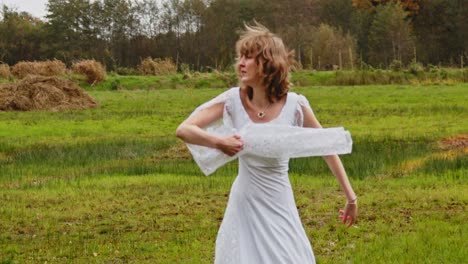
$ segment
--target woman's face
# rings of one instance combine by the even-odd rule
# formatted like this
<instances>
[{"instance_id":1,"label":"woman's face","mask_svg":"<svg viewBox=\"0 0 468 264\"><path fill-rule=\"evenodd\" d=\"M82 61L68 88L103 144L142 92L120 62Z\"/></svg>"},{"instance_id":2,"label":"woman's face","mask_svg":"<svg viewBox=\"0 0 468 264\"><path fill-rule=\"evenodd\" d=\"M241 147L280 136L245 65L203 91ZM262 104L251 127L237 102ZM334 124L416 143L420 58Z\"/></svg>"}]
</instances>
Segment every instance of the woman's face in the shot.
<instances>
[{"instance_id":1,"label":"woman's face","mask_svg":"<svg viewBox=\"0 0 468 264\"><path fill-rule=\"evenodd\" d=\"M242 55L240 58L238 65L238 69L240 81L245 85L248 86L254 86L258 81L257 63L256 62L254 57L250 55Z\"/></svg>"}]
</instances>

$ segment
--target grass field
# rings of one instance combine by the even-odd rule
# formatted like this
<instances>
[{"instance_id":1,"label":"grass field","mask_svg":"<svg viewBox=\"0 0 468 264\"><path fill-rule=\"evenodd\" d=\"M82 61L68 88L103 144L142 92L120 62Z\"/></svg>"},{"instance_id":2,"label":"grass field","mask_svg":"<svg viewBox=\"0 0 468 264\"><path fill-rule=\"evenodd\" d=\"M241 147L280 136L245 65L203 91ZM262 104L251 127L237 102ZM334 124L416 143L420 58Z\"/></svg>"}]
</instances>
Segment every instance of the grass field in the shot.
<instances>
[{"instance_id":1,"label":"grass field","mask_svg":"<svg viewBox=\"0 0 468 264\"><path fill-rule=\"evenodd\" d=\"M126 89L126 81L107 87L88 87L90 94L100 102L101 107L93 110L61 112L0 112L0 263L211 263L213 259L215 236L221 220L231 184L236 174L235 161L209 177L202 176L183 146L174 136L175 128L196 106L221 93L223 89L168 89L182 87L164 86L152 87L153 81L146 78L139 83L148 83L147 87ZM353 154L341 156L359 199L360 221L348 230L339 223L337 211L345 201L337 183L321 158L296 159L291 161L291 178L299 211L319 263L465 263L468 256L466 213L468 201L468 153L466 145L468 134L468 84L428 86L390 85L382 86L306 86L293 88L297 92L306 95L323 127L343 126L351 132L354 140Z\"/></svg>"}]
</instances>

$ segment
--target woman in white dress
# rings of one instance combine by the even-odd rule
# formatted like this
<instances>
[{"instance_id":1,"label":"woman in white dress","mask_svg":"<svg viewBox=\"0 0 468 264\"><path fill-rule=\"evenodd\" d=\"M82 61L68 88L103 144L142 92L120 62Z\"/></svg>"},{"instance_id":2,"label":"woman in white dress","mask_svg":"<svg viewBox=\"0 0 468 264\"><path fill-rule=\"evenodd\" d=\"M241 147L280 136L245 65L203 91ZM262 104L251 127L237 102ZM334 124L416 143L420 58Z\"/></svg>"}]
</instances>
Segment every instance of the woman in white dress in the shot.
<instances>
[{"instance_id":1,"label":"woman in white dress","mask_svg":"<svg viewBox=\"0 0 468 264\"><path fill-rule=\"evenodd\" d=\"M245 145L244 138L238 133L221 136L206 129L218 120L238 131L248 125L273 125L321 128L306 98L289 91L289 72L293 62L293 53L288 51L280 38L273 34L258 22L255 26L248 26L236 44L237 58L236 69L242 86L228 90L209 102L201 106L177 128L176 135L187 143L195 158L198 154L190 147L196 145L218 150L229 156L235 156L242 153ZM298 264L315 263L313 251L299 217L288 175L288 157L267 157L249 153L239 155L239 172L232 186L226 211L216 239L215 262L221 264L233 263L238 264L293 263ZM357 220L357 197L352 188L339 157L335 154L323 156L330 169L337 179L347 199L347 203L344 209L339 211L339 219L349 227ZM257 149L269 147L255 142ZM276 143L281 145L281 138Z\"/></svg>"}]
</instances>

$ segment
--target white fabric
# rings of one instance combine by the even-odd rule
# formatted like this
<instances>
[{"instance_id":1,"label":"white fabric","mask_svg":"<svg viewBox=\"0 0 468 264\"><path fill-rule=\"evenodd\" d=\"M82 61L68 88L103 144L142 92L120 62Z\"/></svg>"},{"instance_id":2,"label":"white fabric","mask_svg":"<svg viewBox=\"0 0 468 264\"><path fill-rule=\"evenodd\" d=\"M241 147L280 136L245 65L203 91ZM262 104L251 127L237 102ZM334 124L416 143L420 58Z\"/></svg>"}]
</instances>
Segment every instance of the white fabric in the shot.
<instances>
[{"instance_id":1,"label":"white fabric","mask_svg":"<svg viewBox=\"0 0 468 264\"><path fill-rule=\"evenodd\" d=\"M197 164L205 175L208 175L212 173L218 168L227 163L237 158L238 157L231 157L216 149L206 147L192 144L187 144L187 146ZM224 106L223 118L211 124L205 128L206 131L215 135L223 135L227 136L238 132L232 125L232 119L227 109L230 100L228 100L232 95L232 89L222 93L215 98L203 104L197 108L195 110L191 115L192 116L200 111L216 104L222 103Z\"/></svg>"},{"instance_id":2,"label":"white fabric","mask_svg":"<svg viewBox=\"0 0 468 264\"><path fill-rule=\"evenodd\" d=\"M320 156L336 154L346 154L351 152L352 144L352 140L349 132L344 130L342 127L320 129L268 124L249 124L242 129L239 134L245 143L244 150L238 154L239 156L247 154L252 154L263 157L278 158L291 158L315 156Z\"/></svg>"},{"instance_id":3,"label":"white fabric","mask_svg":"<svg viewBox=\"0 0 468 264\"><path fill-rule=\"evenodd\" d=\"M292 93L288 93L286 103L277 118L265 124L256 124L251 121L240 100L239 88L233 88L198 108L195 113L208 106L218 103L224 103L223 119L209 126L207 131L221 135L229 135L238 131L245 142L244 150L239 155L239 172L232 186L226 211L216 239L215 264L250 264L277 263L306 264L315 263L313 251L299 217L288 175L289 157L350 153L352 144L350 134L341 128L321 129L310 129L293 126L302 126L303 122L302 107L310 107L305 97ZM208 175L227 161L237 158L225 155L219 151L195 145L188 146L200 168Z\"/></svg>"},{"instance_id":4,"label":"white fabric","mask_svg":"<svg viewBox=\"0 0 468 264\"><path fill-rule=\"evenodd\" d=\"M295 107L291 107L293 112L291 125L275 124L283 117L281 112L279 117L271 122L263 124L252 123L248 115L236 115L233 119L231 110L233 102L241 105L240 98L236 100L239 92L239 88L234 88L223 93L212 100L202 105L195 110L192 115L207 107L220 103L225 103L223 119L216 122L205 128L210 133L221 136L228 136L234 134L239 134L245 143L244 150L232 157L225 154L219 150L202 146L191 144L187 145L194 159L204 174L208 175L212 173L217 169L227 163L245 154L253 154L264 157L277 158L291 158L351 153L352 145L352 140L349 132L340 127L334 128L302 128L303 122L302 106L311 109L305 96L289 93L287 102L296 101ZM236 122L237 127L241 127L240 131L233 126L233 122Z\"/></svg>"}]
</instances>

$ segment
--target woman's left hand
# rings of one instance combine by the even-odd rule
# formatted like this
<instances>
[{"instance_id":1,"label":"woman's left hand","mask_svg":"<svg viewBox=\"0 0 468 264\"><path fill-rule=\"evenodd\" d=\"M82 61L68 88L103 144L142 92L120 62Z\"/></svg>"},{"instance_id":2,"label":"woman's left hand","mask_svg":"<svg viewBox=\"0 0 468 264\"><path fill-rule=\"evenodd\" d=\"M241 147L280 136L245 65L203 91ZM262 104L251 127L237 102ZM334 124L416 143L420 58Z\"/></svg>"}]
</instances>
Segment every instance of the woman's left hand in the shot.
<instances>
[{"instance_id":1,"label":"woman's left hand","mask_svg":"<svg viewBox=\"0 0 468 264\"><path fill-rule=\"evenodd\" d=\"M339 217L341 221L349 227L353 225L356 221L358 213L358 208L357 203L355 203L351 204L347 203L344 210L339 210L339 211L340 216Z\"/></svg>"}]
</instances>

